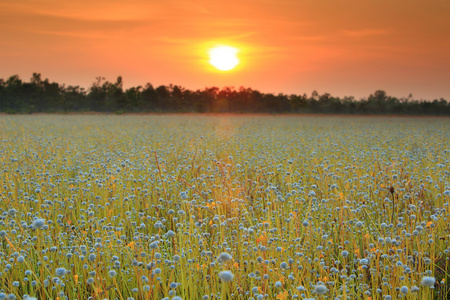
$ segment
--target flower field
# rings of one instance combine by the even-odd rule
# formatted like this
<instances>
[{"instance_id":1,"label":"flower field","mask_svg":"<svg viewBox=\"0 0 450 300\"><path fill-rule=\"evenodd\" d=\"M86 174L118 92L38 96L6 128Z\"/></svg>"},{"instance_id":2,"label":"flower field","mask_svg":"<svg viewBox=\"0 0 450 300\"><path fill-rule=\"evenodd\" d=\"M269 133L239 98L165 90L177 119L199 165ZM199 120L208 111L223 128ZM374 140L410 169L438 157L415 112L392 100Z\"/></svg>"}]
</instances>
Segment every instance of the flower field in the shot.
<instances>
[{"instance_id":1,"label":"flower field","mask_svg":"<svg viewBox=\"0 0 450 300\"><path fill-rule=\"evenodd\" d=\"M449 298L450 246L450 118L431 118L195 115L43 115L18 116L0 115L0 299L318 299L445 299Z\"/></svg>"}]
</instances>

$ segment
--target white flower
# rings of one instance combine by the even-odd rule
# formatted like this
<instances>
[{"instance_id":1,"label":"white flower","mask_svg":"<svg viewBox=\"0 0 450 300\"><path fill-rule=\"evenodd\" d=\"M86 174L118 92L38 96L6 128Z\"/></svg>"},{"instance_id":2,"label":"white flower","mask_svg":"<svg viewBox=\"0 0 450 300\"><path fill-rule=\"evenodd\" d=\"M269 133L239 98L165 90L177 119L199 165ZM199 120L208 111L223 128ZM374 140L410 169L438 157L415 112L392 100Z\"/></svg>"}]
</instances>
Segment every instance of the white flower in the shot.
<instances>
[{"instance_id":1,"label":"white flower","mask_svg":"<svg viewBox=\"0 0 450 300\"><path fill-rule=\"evenodd\" d=\"M430 286L428 287L434 286L435 282L436 281L434 277L424 276L421 281L421 284L424 286Z\"/></svg>"},{"instance_id":2,"label":"white flower","mask_svg":"<svg viewBox=\"0 0 450 300\"><path fill-rule=\"evenodd\" d=\"M223 263L228 261L232 259L232 256L229 254L225 252L221 253L218 257L217 260L219 263Z\"/></svg>"},{"instance_id":3,"label":"white flower","mask_svg":"<svg viewBox=\"0 0 450 300\"><path fill-rule=\"evenodd\" d=\"M323 294L327 293L328 290L326 286L322 284L318 284L318 286L317 284L314 290L315 293L319 295L323 295Z\"/></svg>"},{"instance_id":4,"label":"white flower","mask_svg":"<svg viewBox=\"0 0 450 300\"><path fill-rule=\"evenodd\" d=\"M230 271L222 271L219 273L219 277L222 282L229 282L233 280L234 276L232 272Z\"/></svg>"}]
</instances>

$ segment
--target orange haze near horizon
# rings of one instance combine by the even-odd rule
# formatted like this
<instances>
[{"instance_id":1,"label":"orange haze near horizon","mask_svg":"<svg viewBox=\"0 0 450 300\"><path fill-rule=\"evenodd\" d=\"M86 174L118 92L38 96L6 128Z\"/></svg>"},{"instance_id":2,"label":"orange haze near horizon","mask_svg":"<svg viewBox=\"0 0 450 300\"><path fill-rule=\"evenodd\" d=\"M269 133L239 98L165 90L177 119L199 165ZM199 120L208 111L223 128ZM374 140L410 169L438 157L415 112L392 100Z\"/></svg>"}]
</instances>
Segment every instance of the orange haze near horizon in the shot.
<instances>
[{"instance_id":1,"label":"orange haze near horizon","mask_svg":"<svg viewBox=\"0 0 450 300\"><path fill-rule=\"evenodd\" d=\"M379 88L391 95L405 98L411 93L415 99L450 98L450 0L380 0L372 1L350 0L251 0L247 1L183 0L150 1L142 0L121 1L113 0L68 1L52 0L7 0L0 3L0 79L18 74L22 80L28 81L34 71L51 81L88 88L98 75L114 82L119 75L123 77L125 87L144 85L149 82L155 86L173 84L195 90L207 87L242 86L272 93L309 94L314 90L338 96L365 97ZM208 64L208 49L222 45L239 48L239 65L229 72L221 72Z\"/></svg>"}]
</instances>

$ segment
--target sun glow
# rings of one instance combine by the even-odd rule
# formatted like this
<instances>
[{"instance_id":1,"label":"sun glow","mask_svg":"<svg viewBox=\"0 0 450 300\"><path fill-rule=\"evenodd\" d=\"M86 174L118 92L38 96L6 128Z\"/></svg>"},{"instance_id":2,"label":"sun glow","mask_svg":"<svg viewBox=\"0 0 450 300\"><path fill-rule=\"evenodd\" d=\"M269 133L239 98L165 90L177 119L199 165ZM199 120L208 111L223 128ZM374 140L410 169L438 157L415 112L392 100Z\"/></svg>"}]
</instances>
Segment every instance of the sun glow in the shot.
<instances>
[{"instance_id":1,"label":"sun glow","mask_svg":"<svg viewBox=\"0 0 450 300\"><path fill-rule=\"evenodd\" d=\"M221 47L216 47L209 50L209 63L213 66L219 70L224 71L228 71L234 68L239 64L239 60L237 57L238 49L233 47L225 46L219 46Z\"/></svg>"}]
</instances>

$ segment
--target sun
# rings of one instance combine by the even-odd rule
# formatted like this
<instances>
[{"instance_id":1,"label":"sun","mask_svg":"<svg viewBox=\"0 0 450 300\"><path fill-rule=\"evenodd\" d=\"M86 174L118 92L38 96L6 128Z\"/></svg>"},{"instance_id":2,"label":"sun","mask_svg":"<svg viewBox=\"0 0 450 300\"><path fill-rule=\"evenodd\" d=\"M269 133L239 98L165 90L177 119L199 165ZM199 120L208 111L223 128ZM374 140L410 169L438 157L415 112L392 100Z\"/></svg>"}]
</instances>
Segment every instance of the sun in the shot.
<instances>
[{"instance_id":1,"label":"sun","mask_svg":"<svg viewBox=\"0 0 450 300\"><path fill-rule=\"evenodd\" d=\"M228 46L219 46L209 50L209 63L213 66L219 70L224 71L228 71L234 68L239 64L239 60L236 55L240 51L236 48Z\"/></svg>"}]
</instances>

